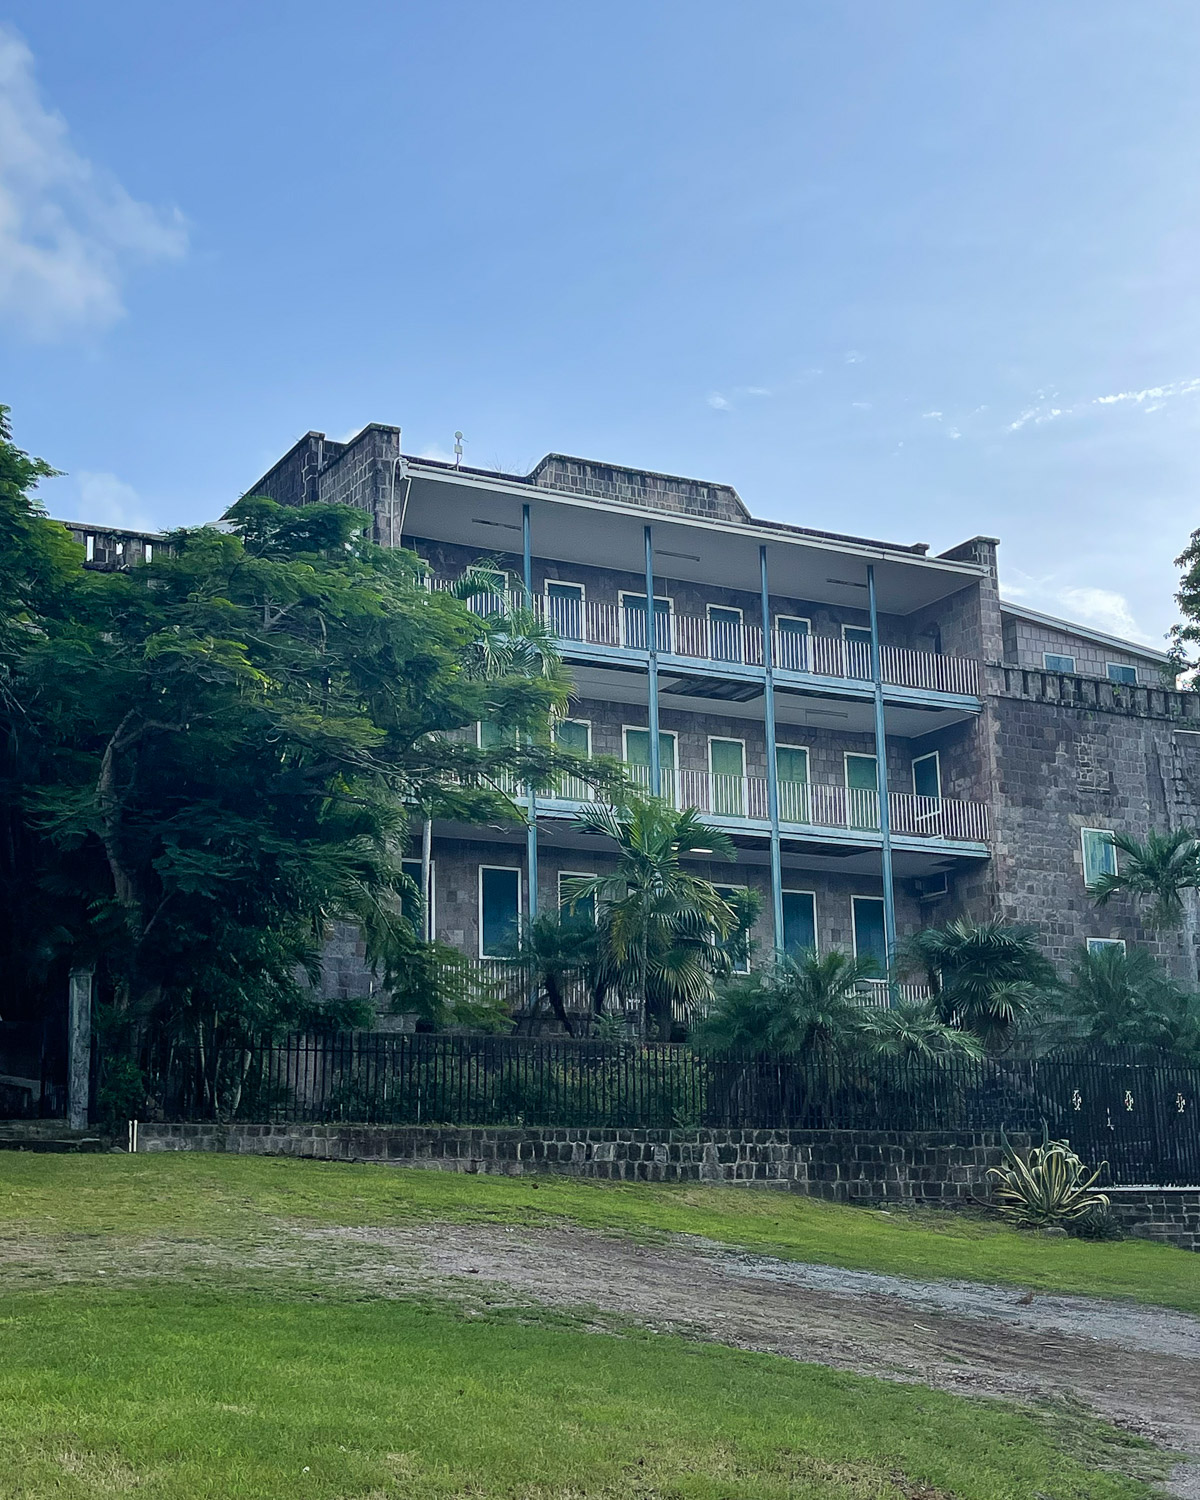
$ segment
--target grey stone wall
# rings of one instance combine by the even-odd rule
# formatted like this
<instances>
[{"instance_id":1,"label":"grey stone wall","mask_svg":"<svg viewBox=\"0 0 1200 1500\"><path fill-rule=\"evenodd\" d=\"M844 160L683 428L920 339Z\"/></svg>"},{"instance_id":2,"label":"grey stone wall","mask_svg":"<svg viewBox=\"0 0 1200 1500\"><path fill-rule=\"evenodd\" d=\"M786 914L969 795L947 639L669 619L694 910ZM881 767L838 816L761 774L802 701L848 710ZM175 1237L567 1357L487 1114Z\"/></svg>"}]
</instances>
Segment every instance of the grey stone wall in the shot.
<instances>
[{"instance_id":1,"label":"grey stone wall","mask_svg":"<svg viewBox=\"0 0 1200 1500\"><path fill-rule=\"evenodd\" d=\"M1137 670L1139 682L1148 686L1161 686L1163 682L1161 666L1134 651L1111 647L1067 630L1059 630L1015 614L1005 613L1003 659L1006 663L1044 670L1043 653L1074 656L1076 674L1107 679L1107 663L1131 666Z\"/></svg>"},{"instance_id":2,"label":"grey stone wall","mask_svg":"<svg viewBox=\"0 0 1200 1500\"><path fill-rule=\"evenodd\" d=\"M911 1133L848 1131L587 1129L583 1128L451 1128L302 1125L144 1125L140 1126L141 1151L183 1150L295 1156L325 1160L370 1161L464 1172L518 1176L550 1173L589 1178L771 1187L842 1202L965 1204L987 1195L987 1169L1003 1159L998 1133Z\"/></svg>"},{"instance_id":3,"label":"grey stone wall","mask_svg":"<svg viewBox=\"0 0 1200 1500\"><path fill-rule=\"evenodd\" d=\"M750 513L731 486L594 462L558 454L549 454L537 464L529 478L539 487L608 499L661 511L674 511L716 519L745 521Z\"/></svg>"},{"instance_id":4,"label":"grey stone wall","mask_svg":"<svg viewBox=\"0 0 1200 1500\"><path fill-rule=\"evenodd\" d=\"M1112 1188L1106 1189L1111 1201L1114 1215L1126 1231L1136 1237L1169 1244L1192 1251L1200 1251L1200 1188Z\"/></svg>"},{"instance_id":5,"label":"grey stone wall","mask_svg":"<svg viewBox=\"0 0 1200 1500\"><path fill-rule=\"evenodd\" d=\"M995 746L996 781L993 797L993 866L998 913L1009 920L1033 923L1041 932L1048 956L1061 961L1089 937L1119 938L1148 946L1183 979L1193 978L1196 955L1185 932L1157 934L1143 928L1136 903L1120 897L1098 911L1084 886L1080 830L1086 827L1126 832L1143 839L1148 831L1200 825L1200 741L1197 696L1139 687L1122 690L1107 683L1008 668L991 670L986 722Z\"/></svg>"}]
</instances>

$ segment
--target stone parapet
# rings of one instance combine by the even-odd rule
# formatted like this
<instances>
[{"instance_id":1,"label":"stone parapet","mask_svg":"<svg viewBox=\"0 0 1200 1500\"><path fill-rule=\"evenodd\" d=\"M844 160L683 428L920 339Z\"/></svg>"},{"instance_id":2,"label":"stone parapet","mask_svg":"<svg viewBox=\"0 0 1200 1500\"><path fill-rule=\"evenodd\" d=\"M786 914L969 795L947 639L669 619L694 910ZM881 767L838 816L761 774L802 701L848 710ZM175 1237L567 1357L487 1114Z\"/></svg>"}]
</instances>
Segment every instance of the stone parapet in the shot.
<instances>
[{"instance_id":1,"label":"stone parapet","mask_svg":"<svg viewBox=\"0 0 1200 1500\"><path fill-rule=\"evenodd\" d=\"M993 661L986 664L986 690L991 694L1063 707L1184 723L1200 730L1200 693L1180 691L1175 688L1113 683L1106 679L1007 664Z\"/></svg>"}]
</instances>

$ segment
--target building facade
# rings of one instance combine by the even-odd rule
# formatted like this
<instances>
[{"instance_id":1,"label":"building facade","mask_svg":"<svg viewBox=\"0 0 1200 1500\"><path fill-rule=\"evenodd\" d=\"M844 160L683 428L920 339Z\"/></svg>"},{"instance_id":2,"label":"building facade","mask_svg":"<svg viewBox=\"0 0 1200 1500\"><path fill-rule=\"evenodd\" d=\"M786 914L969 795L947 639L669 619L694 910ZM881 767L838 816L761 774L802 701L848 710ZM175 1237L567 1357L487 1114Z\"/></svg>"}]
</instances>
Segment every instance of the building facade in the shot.
<instances>
[{"instance_id":1,"label":"building facade","mask_svg":"<svg viewBox=\"0 0 1200 1500\"><path fill-rule=\"evenodd\" d=\"M555 633L576 687L559 735L571 749L620 758L645 788L701 812L734 840L736 863L696 861L716 884L761 892L757 952L840 947L880 961L909 933L960 914L1033 924L1057 961L1086 943L1143 942L1183 979L1196 978L1196 932L1158 935L1143 930L1129 900L1097 910L1086 888L1114 859L1103 835L1200 824L1200 697L1173 688L1164 654L1001 601L995 538L977 537L937 554L924 544L895 544L755 519L731 487L551 455L521 477L403 456L399 428L371 425L346 444L310 432L248 490L290 504L339 501L363 509L380 544L411 548L427 562L436 587L483 558L497 560ZM500 954L516 922L558 907L564 876L603 873L612 855L574 825L588 788L580 783L527 803L527 828L434 826L431 926L438 937L483 961ZM352 932L330 944L328 991L349 995L370 987ZM91 555L113 555L113 535L74 528Z\"/></svg>"}]
</instances>

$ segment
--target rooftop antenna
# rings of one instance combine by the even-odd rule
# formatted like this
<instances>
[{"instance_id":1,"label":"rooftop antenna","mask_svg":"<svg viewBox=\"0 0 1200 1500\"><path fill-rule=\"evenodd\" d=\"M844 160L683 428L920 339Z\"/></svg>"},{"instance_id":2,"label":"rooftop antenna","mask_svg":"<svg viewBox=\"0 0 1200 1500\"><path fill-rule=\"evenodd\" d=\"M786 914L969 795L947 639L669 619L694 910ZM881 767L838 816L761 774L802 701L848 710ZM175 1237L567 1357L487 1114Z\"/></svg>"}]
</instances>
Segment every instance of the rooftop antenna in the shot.
<instances>
[{"instance_id":1,"label":"rooftop antenna","mask_svg":"<svg viewBox=\"0 0 1200 1500\"><path fill-rule=\"evenodd\" d=\"M463 433L457 430L454 435L455 439L454 451L455 455L455 469L461 468L461 462L463 454Z\"/></svg>"}]
</instances>

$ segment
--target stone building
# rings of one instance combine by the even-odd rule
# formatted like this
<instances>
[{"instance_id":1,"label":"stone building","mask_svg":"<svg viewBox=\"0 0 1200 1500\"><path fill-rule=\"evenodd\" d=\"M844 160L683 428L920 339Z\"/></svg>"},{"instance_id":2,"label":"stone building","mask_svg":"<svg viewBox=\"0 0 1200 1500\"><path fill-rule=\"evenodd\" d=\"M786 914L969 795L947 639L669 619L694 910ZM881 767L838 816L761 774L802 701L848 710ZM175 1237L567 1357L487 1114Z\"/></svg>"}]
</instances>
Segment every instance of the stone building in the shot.
<instances>
[{"instance_id":1,"label":"stone building","mask_svg":"<svg viewBox=\"0 0 1200 1500\"><path fill-rule=\"evenodd\" d=\"M842 947L883 960L891 942L960 913L1034 924L1056 961L1086 943L1145 942L1182 978L1195 978L1195 934L1148 934L1127 899L1097 910L1086 888L1114 856L1104 832L1145 833L1200 824L1200 696L1173 688L1165 655L1001 600L995 539L979 536L935 555L926 544L896 544L753 518L732 487L550 454L522 477L403 456L399 428L372 424L347 443L310 432L248 490L288 504L338 501L369 514L376 542L416 550L440 584L482 557L498 558L555 631L576 686L568 717L557 732L571 748L622 758L642 785L701 811L734 839L737 863L696 862L720 886L752 886L763 894L758 950ZM434 826L431 924L438 937L485 961L500 951L518 920L558 906L563 877L603 872L610 855L573 826L585 785L537 797L529 829ZM332 943L326 980L332 994L369 985L351 932Z\"/></svg>"}]
</instances>

